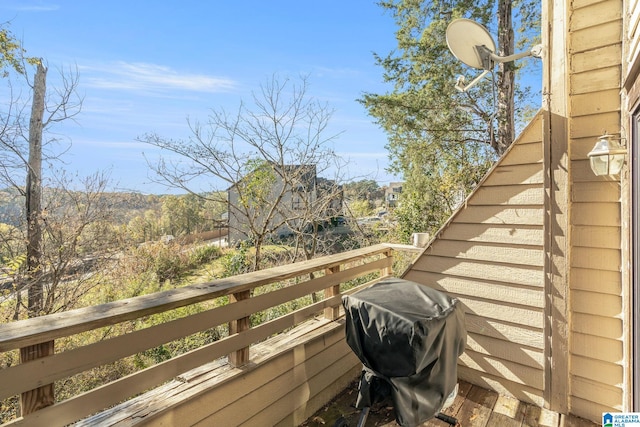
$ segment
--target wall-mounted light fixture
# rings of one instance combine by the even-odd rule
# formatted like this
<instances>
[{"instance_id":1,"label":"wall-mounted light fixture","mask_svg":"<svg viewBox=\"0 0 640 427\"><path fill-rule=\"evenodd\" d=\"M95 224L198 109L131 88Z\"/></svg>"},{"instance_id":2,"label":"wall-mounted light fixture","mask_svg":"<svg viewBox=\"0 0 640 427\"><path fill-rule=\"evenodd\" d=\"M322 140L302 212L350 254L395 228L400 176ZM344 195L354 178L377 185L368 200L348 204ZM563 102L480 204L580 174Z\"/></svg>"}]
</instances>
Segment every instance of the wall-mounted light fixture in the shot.
<instances>
[{"instance_id":1,"label":"wall-mounted light fixture","mask_svg":"<svg viewBox=\"0 0 640 427\"><path fill-rule=\"evenodd\" d=\"M592 150L588 154L591 168L595 175L601 176L604 175L615 175L619 174L624 163L627 150L623 147L610 135L606 133L599 137L597 142Z\"/></svg>"}]
</instances>

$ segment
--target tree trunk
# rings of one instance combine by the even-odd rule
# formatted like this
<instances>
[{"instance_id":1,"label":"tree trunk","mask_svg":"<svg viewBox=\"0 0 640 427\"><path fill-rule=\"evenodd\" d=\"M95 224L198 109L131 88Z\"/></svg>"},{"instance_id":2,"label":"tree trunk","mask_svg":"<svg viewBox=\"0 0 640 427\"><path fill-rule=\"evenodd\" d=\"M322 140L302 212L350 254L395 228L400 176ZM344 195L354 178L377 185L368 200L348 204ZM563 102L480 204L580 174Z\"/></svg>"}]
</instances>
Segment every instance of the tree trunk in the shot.
<instances>
[{"instance_id":1,"label":"tree trunk","mask_svg":"<svg viewBox=\"0 0 640 427\"><path fill-rule=\"evenodd\" d=\"M28 317L36 317L42 314L43 302L43 285L37 276L41 274L42 252L41 205L41 196L42 184L41 180L42 166L42 137L44 106L44 100L46 89L46 69L39 63L34 80L34 89L29 131L29 154L26 187L26 214L28 227L27 232L27 257L26 261L28 280Z\"/></svg>"},{"instance_id":2,"label":"tree trunk","mask_svg":"<svg viewBox=\"0 0 640 427\"><path fill-rule=\"evenodd\" d=\"M498 108L497 151L499 155L505 152L515 138L514 109L515 69L513 62L498 64L498 73L497 77L498 83ZM500 57L514 54L514 34L512 20L512 8L511 1L507 0L500 0L498 7L498 49Z\"/></svg>"},{"instance_id":3,"label":"tree trunk","mask_svg":"<svg viewBox=\"0 0 640 427\"><path fill-rule=\"evenodd\" d=\"M42 190L42 139L46 86L46 68L39 62L34 79L33 97L29 131L29 155L26 188L27 244L27 281L28 317L36 317L41 315L44 308L42 252L41 202ZM23 416L54 403L54 384L48 384L21 394L21 411ZM42 343L20 349L21 363L54 354L54 341Z\"/></svg>"},{"instance_id":4,"label":"tree trunk","mask_svg":"<svg viewBox=\"0 0 640 427\"><path fill-rule=\"evenodd\" d=\"M262 247L263 241L262 239L263 235L257 237L254 244L255 248L255 255L254 260L253 271L257 271L261 269L260 266L261 259L262 255Z\"/></svg>"}]
</instances>

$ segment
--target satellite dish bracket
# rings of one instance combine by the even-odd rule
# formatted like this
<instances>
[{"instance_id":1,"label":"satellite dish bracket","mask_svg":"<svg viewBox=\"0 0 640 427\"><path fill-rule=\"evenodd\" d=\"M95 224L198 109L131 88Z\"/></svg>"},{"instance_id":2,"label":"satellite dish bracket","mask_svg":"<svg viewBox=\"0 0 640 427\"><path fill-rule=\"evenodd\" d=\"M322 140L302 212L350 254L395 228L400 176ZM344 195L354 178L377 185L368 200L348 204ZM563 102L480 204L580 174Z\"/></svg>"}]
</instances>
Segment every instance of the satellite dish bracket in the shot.
<instances>
[{"instance_id":1,"label":"satellite dish bracket","mask_svg":"<svg viewBox=\"0 0 640 427\"><path fill-rule=\"evenodd\" d=\"M453 55L470 67L485 70L477 77L472 82L465 86L463 76L458 77L455 87L460 91L465 92L474 85L490 71L493 70L496 63L504 63L530 56L540 58L542 53L542 45L533 46L529 51L519 53L503 57L499 56L494 53L496 49L494 40L484 26L468 19L462 18L451 22L447 30L447 43Z\"/></svg>"},{"instance_id":2,"label":"satellite dish bracket","mask_svg":"<svg viewBox=\"0 0 640 427\"><path fill-rule=\"evenodd\" d=\"M474 48L478 55L480 59L482 66L483 70L487 71L493 69L495 62L493 58L494 55L492 51L484 45L475 45Z\"/></svg>"}]
</instances>

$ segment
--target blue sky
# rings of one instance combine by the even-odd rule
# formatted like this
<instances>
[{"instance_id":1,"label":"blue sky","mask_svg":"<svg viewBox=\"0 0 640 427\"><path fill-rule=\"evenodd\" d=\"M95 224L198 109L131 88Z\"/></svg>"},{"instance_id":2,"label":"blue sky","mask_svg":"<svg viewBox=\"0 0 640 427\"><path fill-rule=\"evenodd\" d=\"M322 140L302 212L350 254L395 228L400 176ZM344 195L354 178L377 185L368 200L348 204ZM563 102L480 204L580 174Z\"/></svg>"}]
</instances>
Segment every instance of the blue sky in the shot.
<instances>
[{"instance_id":1,"label":"blue sky","mask_svg":"<svg viewBox=\"0 0 640 427\"><path fill-rule=\"evenodd\" d=\"M10 21L9 29L23 44L29 56L44 57L49 67L48 84L53 87L60 67L77 67L80 79L79 91L84 97L83 108L75 123L67 122L54 130L70 138L72 145L65 157L68 169L86 175L98 170L109 170L116 188L147 193L165 193L166 187L150 184L144 153L151 158L157 155L151 147L137 142L135 138L151 131L170 138L188 138L187 118L204 120L211 108L235 110L241 100L250 101L252 93L274 73L295 78L301 74L309 76L310 95L335 109L329 133L341 133L335 150L350 163L350 176L377 180L382 186L398 178L384 171L388 164L385 135L356 100L365 92L381 93L387 90L382 81L382 69L374 64L373 52L385 55L394 49L396 28L391 17L372 0L308 0L132 1L0 0L1 21Z\"/></svg>"}]
</instances>

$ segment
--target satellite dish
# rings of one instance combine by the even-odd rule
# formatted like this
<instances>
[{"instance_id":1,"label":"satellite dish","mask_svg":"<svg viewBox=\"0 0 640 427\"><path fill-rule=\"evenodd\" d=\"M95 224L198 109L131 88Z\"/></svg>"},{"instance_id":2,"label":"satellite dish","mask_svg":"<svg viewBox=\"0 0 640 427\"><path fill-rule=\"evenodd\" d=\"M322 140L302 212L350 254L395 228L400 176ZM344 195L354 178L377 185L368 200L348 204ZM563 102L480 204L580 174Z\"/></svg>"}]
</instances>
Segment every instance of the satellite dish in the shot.
<instances>
[{"instance_id":1,"label":"satellite dish","mask_svg":"<svg viewBox=\"0 0 640 427\"><path fill-rule=\"evenodd\" d=\"M528 56L541 57L542 49L542 45L537 45L533 47L528 51L502 57L495 54L496 46L492 36L484 26L469 19L463 18L452 21L448 26L446 32L446 38L447 44L450 50L455 57L466 65L472 68L484 70L482 73L466 86L464 84L464 76L459 76L455 87L460 91L464 92L474 85L488 73L493 69L496 63L510 62Z\"/></svg>"},{"instance_id":2,"label":"satellite dish","mask_svg":"<svg viewBox=\"0 0 640 427\"><path fill-rule=\"evenodd\" d=\"M452 21L449 25L446 31L446 38L447 44L450 50L456 58L468 66L477 69L486 69L476 46L484 46L492 52L496 52L496 45L491 35L485 27L469 19L463 18Z\"/></svg>"}]
</instances>

